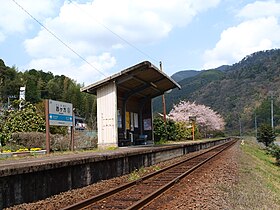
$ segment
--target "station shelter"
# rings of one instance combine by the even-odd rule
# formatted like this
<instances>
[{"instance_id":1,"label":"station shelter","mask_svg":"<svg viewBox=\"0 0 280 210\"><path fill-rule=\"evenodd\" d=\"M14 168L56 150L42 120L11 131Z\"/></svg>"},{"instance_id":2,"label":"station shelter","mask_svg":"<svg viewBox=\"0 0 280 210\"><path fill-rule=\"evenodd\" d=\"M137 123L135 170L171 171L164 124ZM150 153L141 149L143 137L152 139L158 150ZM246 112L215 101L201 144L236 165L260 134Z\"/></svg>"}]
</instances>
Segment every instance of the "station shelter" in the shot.
<instances>
[{"instance_id":1,"label":"station shelter","mask_svg":"<svg viewBox=\"0 0 280 210\"><path fill-rule=\"evenodd\" d=\"M180 85L148 61L144 61L91 85L81 88L82 92L93 94L97 96L97 116L98 138L98 147L124 146L128 145L145 144L148 142L153 142L153 122L152 99L163 94L167 91L176 88L180 89Z\"/></svg>"}]
</instances>

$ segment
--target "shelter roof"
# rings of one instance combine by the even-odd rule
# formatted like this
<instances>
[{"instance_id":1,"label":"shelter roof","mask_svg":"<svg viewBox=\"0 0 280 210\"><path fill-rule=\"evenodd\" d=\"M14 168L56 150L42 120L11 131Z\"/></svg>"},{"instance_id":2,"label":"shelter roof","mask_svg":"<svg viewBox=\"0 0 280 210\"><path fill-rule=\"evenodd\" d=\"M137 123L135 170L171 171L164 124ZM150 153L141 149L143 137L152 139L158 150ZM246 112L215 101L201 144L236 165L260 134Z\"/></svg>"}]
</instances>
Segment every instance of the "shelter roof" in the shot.
<instances>
[{"instance_id":1,"label":"shelter roof","mask_svg":"<svg viewBox=\"0 0 280 210\"><path fill-rule=\"evenodd\" d=\"M124 97L136 96L141 98L146 97L153 98L163 94L165 92L172 89L177 87L177 88L181 89L180 85L162 71L161 71L149 61L145 61L140 63L126 69L122 70L122 71L102 80L88 86L81 88L81 91L93 94L96 94L97 89L111 82L115 82L117 86L118 92L119 93L121 92Z\"/></svg>"}]
</instances>

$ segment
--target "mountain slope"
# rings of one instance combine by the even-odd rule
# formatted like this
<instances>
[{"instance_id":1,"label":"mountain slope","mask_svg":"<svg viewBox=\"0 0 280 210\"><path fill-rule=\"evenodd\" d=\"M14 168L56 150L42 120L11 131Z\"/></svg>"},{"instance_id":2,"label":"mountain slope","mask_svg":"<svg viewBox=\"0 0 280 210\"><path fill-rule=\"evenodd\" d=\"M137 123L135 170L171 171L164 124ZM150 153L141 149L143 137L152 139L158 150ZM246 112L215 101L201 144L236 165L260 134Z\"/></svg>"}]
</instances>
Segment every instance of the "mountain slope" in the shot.
<instances>
[{"instance_id":1,"label":"mountain slope","mask_svg":"<svg viewBox=\"0 0 280 210\"><path fill-rule=\"evenodd\" d=\"M170 77L172 78L177 82L179 82L187 78L193 77L201 73L201 70L183 70L185 71L181 71L177 72ZM224 71L227 71L230 67L229 65L223 65L217 68L213 69L210 70Z\"/></svg>"},{"instance_id":2,"label":"mountain slope","mask_svg":"<svg viewBox=\"0 0 280 210\"><path fill-rule=\"evenodd\" d=\"M204 71L200 71L198 75L184 79L178 83L181 85L181 90L175 89L173 89L170 93L166 94L166 107L168 112L172 109L173 105L177 103L181 100L184 100L192 95L198 90L214 81L219 80L223 77L224 77L224 73L220 71L214 70L208 70ZM161 97L158 97L153 100L154 111L157 112L162 112L162 110L161 103L162 105Z\"/></svg>"},{"instance_id":3,"label":"mountain slope","mask_svg":"<svg viewBox=\"0 0 280 210\"><path fill-rule=\"evenodd\" d=\"M185 71L181 71L177 72L170 77L172 78L177 82L179 82L183 80L184 79L198 75L200 72L201 71L191 70L183 70Z\"/></svg>"},{"instance_id":4,"label":"mountain slope","mask_svg":"<svg viewBox=\"0 0 280 210\"><path fill-rule=\"evenodd\" d=\"M280 49L277 50L273 50L258 52L245 57L242 61L231 66L227 67L225 71L212 70L210 71L203 71L196 76L185 79L179 82L182 87L182 90L174 90L170 93L166 95L167 112L169 112L173 104L179 102L180 100L195 101L200 104L204 104L211 107L213 109L223 115L227 123L227 131L239 131L240 122L238 118L241 118L242 127L247 128L253 128L253 120L252 118L254 110L264 102L272 92L274 96L274 106L278 106L280 103ZM161 111L160 103L158 103L156 98L154 109L156 111Z\"/></svg>"}]
</instances>

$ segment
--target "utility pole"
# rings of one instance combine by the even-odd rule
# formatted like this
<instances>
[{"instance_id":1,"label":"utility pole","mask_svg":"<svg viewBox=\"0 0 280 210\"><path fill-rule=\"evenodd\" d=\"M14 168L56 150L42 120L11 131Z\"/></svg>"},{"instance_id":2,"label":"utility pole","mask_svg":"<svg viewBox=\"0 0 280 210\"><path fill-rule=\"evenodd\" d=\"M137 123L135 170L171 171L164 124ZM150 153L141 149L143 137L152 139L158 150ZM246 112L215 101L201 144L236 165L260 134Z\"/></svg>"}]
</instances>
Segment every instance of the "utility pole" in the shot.
<instances>
[{"instance_id":1,"label":"utility pole","mask_svg":"<svg viewBox=\"0 0 280 210\"><path fill-rule=\"evenodd\" d=\"M194 142L195 139L195 121L192 121L192 136Z\"/></svg>"},{"instance_id":2,"label":"utility pole","mask_svg":"<svg viewBox=\"0 0 280 210\"><path fill-rule=\"evenodd\" d=\"M256 111L255 114L255 120L254 118L255 126L255 130L256 140L257 138L257 120Z\"/></svg>"},{"instance_id":3,"label":"utility pole","mask_svg":"<svg viewBox=\"0 0 280 210\"><path fill-rule=\"evenodd\" d=\"M273 94L271 94L271 126L273 131L274 129L274 115L273 110L274 112L273 107Z\"/></svg>"},{"instance_id":4,"label":"utility pole","mask_svg":"<svg viewBox=\"0 0 280 210\"><path fill-rule=\"evenodd\" d=\"M241 117L239 119L239 124L240 134L240 138L242 138L242 130Z\"/></svg>"}]
</instances>

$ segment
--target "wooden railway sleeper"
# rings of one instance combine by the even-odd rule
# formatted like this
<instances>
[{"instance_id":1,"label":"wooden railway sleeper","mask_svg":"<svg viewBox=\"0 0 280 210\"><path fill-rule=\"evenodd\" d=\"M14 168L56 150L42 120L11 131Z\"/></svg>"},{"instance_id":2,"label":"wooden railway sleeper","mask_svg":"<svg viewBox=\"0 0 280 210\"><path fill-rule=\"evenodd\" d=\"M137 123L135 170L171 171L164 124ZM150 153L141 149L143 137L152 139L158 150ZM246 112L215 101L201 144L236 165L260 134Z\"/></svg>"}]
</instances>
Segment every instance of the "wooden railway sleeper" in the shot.
<instances>
[{"instance_id":1,"label":"wooden railway sleeper","mask_svg":"<svg viewBox=\"0 0 280 210\"><path fill-rule=\"evenodd\" d=\"M204 152L203 152L196 156L194 156L190 158L185 159L185 160L173 165L160 170L152 173L141 178L141 180L134 181L123 185L107 192L94 196L93 197L67 207L63 208L63 210L78 209L80 209L90 205L93 203L103 199L125 189L134 185L155 175L159 174L164 171L166 171L170 169L183 163L184 162L192 160L209 152L209 150L208 150ZM150 195L145 197L145 198L135 203L136 204L131 207L127 209L140 209L138 208L142 205L146 205L141 202L149 202L152 197L155 196L157 197L160 193L166 190L168 185L173 185L183 176L179 176L179 177L174 179L174 180L163 186L158 189L155 193L151 193ZM222 148L222 146L226 144L225 142L225 144L217 146L216 148ZM187 171L192 171L194 167Z\"/></svg>"}]
</instances>

